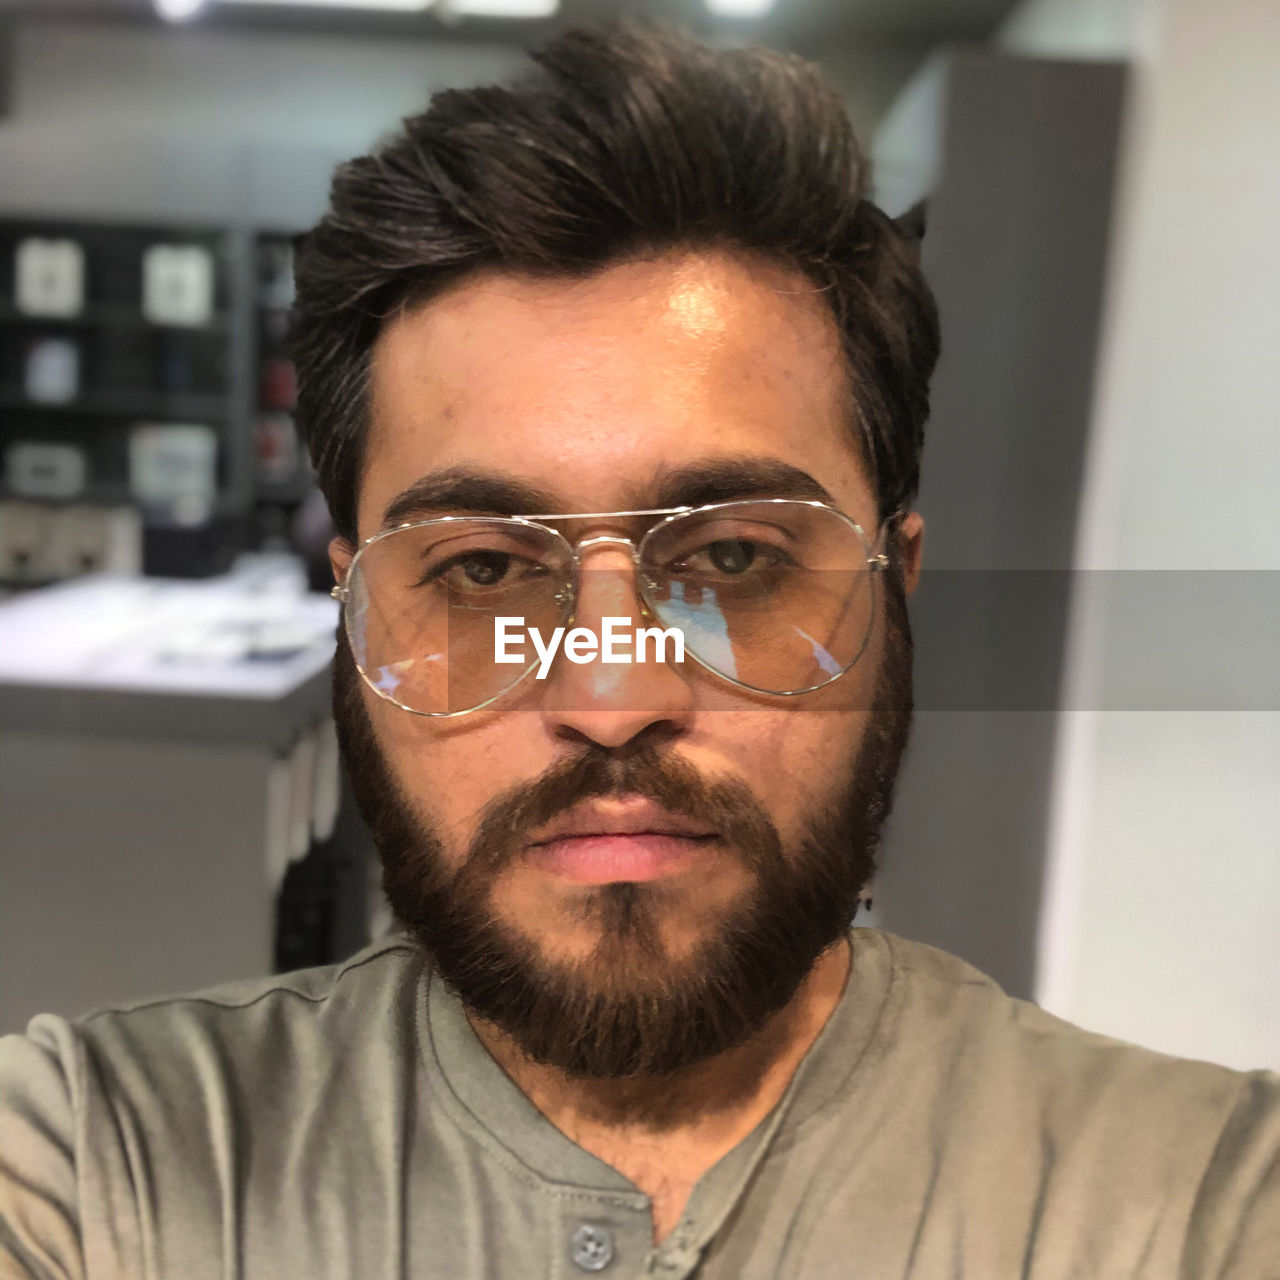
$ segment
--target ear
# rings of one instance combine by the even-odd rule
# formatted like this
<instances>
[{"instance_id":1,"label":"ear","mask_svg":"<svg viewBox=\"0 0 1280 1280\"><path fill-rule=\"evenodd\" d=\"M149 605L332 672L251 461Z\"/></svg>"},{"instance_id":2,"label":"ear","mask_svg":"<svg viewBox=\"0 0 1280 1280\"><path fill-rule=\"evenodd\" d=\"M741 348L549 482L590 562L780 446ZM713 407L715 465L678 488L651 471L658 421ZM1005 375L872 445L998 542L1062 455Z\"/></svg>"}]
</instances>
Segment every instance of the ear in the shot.
<instances>
[{"instance_id":1,"label":"ear","mask_svg":"<svg viewBox=\"0 0 1280 1280\"><path fill-rule=\"evenodd\" d=\"M921 570L924 527L923 519L918 511L911 511L902 518L898 528L898 555L906 594L911 595L917 587Z\"/></svg>"},{"instance_id":2,"label":"ear","mask_svg":"<svg viewBox=\"0 0 1280 1280\"><path fill-rule=\"evenodd\" d=\"M344 538L336 536L329 544L329 558L335 582L340 584L344 579L356 549Z\"/></svg>"}]
</instances>

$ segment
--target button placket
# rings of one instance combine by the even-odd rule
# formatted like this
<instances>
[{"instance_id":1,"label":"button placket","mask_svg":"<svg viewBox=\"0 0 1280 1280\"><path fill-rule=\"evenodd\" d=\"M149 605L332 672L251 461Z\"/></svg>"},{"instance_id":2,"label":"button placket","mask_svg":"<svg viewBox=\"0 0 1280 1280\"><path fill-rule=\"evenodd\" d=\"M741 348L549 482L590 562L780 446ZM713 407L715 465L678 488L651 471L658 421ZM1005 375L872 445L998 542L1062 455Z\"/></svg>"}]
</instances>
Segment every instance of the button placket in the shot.
<instances>
[{"instance_id":1,"label":"button placket","mask_svg":"<svg viewBox=\"0 0 1280 1280\"><path fill-rule=\"evenodd\" d=\"M595 1223L583 1222L575 1229L570 1242L570 1257L576 1267L585 1272L601 1272L612 1262L615 1252L613 1233L606 1227Z\"/></svg>"},{"instance_id":2,"label":"button placket","mask_svg":"<svg viewBox=\"0 0 1280 1280\"><path fill-rule=\"evenodd\" d=\"M698 1242L697 1224L691 1219L685 1217L663 1242L651 1251L647 1260L648 1274L669 1277L673 1280L691 1275L700 1263L704 1245Z\"/></svg>"}]
</instances>

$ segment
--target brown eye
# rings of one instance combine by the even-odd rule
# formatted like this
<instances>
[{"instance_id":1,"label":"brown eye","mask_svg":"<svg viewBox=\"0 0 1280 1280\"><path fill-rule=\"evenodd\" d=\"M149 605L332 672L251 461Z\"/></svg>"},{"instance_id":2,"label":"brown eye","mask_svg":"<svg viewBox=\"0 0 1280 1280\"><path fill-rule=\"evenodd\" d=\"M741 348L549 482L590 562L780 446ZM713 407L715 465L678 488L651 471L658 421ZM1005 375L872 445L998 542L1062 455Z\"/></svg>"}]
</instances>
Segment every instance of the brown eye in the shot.
<instances>
[{"instance_id":1,"label":"brown eye","mask_svg":"<svg viewBox=\"0 0 1280 1280\"><path fill-rule=\"evenodd\" d=\"M479 586L492 586L498 584L506 575L510 567L512 557L508 554L497 552L476 552L459 557L446 567L443 576L450 576L454 570L459 570L469 583Z\"/></svg>"},{"instance_id":2,"label":"brown eye","mask_svg":"<svg viewBox=\"0 0 1280 1280\"><path fill-rule=\"evenodd\" d=\"M756 558L756 548L754 543L748 541L723 539L710 544L707 549L708 557L716 570L728 574L741 574L750 568Z\"/></svg>"},{"instance_id":3,"label":"brown eye","mask_svg":"<svg viewBox=\"0 0 1280 1280\"><path fill-rule=\"evenodd\" d=\"M671 571L682 573L719 575L723 578L755 577L765 572L794 567L794 562L785 550L757 540L738 538L721 538L704 543L695 550L681 556L667 568Z\"/></svg>"}]
</instances>

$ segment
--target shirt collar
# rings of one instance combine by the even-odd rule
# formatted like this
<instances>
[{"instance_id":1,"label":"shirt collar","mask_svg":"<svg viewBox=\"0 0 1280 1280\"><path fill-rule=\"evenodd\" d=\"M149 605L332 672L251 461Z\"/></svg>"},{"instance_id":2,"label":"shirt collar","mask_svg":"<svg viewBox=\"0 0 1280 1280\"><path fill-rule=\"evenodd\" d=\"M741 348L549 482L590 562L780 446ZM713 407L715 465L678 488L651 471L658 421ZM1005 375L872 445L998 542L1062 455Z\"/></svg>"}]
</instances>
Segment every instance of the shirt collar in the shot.
<instances>
[{"instance_id":1,"label":"shirt collar","mask_svg":"<svg viewBox=\"0 0 1280 1280\"><path fill-rule=\"evenodd\" d=\"M892 986L893 962L887 938L876 929L851 929L853 960L845 991L818 1037L802 1060L777 1107L697 1182L680 1226L671 1235L684 1247L700 1249L717 1231L747 1186L757 1165L771 1147L792 1142L821 1121L830 1104L847 1096L876 1036ZM625 1176L569 1139L543 1116L489 1054L473 1030L457 997L428 965L426 999L419 1002L420 1033L425 1069L456 1116L486 1144L503 1149L534 1175L551 1184L571 1184L635 1207L646 1199Z\"/></svg>"}]
</instances>

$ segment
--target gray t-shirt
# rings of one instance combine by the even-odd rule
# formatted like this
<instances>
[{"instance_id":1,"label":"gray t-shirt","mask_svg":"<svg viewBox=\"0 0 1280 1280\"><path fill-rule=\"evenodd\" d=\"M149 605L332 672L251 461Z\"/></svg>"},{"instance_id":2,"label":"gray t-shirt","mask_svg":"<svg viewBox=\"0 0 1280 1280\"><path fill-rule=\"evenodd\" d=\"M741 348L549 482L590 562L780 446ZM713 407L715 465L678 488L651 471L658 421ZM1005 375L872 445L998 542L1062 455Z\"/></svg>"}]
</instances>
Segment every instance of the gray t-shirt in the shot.
<instances>
[{"instance_id":1,"label":"gray t-shirt","mask_svg":"<svg viewBox=\"0 0 1280 1280\"><path fill-rule=\"evenodd\" d=\"M0 1038L0 1276L191 1280L282 1278L553 1280L592 1275L708 1280L848 1277L852 1280L1105 1280L1112 1278L1274 1280L1280 1276L1280 1076L1177 1060L1082 1031L1015 999L956 958L872 929L853 930L853 973L843 998L773 1113L698 1182L679 1226L655 1248L648 1201L625 1177L576 1145L543 1118L489 1056L419 948L404 936L377 943L347 963L99 1013L75 1023L42 1014L23 1036Z\"/></svg>"}]
</instances>

